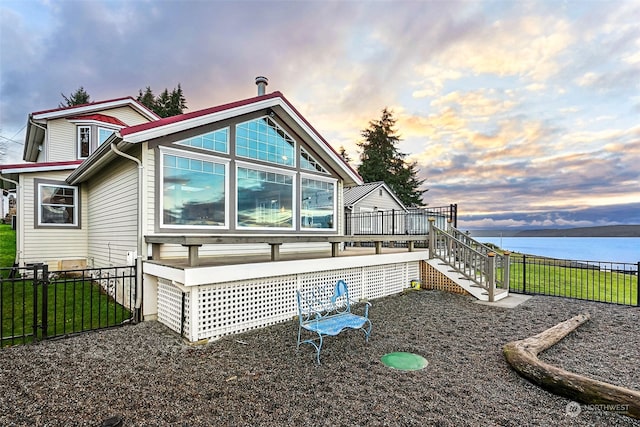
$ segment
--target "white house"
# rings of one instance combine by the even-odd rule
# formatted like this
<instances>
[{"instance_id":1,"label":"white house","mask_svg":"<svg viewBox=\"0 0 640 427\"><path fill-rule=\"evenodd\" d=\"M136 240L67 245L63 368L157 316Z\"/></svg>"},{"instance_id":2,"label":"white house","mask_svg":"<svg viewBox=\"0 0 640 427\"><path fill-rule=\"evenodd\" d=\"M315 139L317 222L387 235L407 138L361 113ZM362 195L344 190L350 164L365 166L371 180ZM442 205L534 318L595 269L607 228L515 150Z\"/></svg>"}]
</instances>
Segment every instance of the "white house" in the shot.
<instances>
[{"instance_id":1,"label":"white house","mask_svg":"<svg viewBox=\"0 0 640 427\"><path fill-rule=\"evenodd\" d=\"M287 320L296 314L294 290L345 279L354 297L371 299L401 291L420 274L420 262L428 257L425 251L370 251L360 256L337 256L345 237L344 188L363 185L361 178L280 92L265 93L267 78L258 77L258 96L206 109L161 119L131 98L120 99L34 113L29 116L24 155L27 164L0 166L1 178L17 183L19 203L18 258L20 265L45 262L52 270L72 265L98 267L138 262L138 275L135 307L143 319L156 319L193 341L218 337Z\"/></svg>"}]
</instances>

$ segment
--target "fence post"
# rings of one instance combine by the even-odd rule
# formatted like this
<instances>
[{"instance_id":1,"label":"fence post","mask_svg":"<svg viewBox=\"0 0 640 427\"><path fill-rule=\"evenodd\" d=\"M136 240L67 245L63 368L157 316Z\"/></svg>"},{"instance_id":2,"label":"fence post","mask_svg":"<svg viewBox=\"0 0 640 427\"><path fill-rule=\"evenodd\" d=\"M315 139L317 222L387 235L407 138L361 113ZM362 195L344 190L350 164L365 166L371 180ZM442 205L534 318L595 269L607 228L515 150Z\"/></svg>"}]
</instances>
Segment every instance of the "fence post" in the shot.
<instances>
[{"instance_id":1,"label":"fence post","mask_svg":"<svg viewBox=\"0 0 640 427\"><path fill-rule=\"evenodd\" d=\"M494 302L495 296L495 253L490 251L487 255L489 264L488 269L488 300L490 302Z\"/></svg>"},{"instance_id":2,"label":"fence post","mask_svg":"<svg viewBox=\"0 0 640 427\"><path fill-rule=\"evenodd\" d=\"M38 276L38 272L40 264L34 264L33 267L33 278L32 282L33 286L33 342L37 341L38 335Z\"/></svg>"},{"instance_id":3,"label":"fence post","mask_svg":"<svg viewBox=\"0 0 640 427\"><path fill-rule=\"evenodd\" d=\"M504 256L503 260L504 264L503 269L503 284L504 288L508 291L510 290L510 252L506 250L503 254Z\"/></svg>"},{"instance_id":4,"label":"fence post","mask_svg":"<svg viewBox=\"0 0 640 427\"><path fill-rule=\"evenodd\" d=\"M526 256L524 253L522 256L522 263L523 261L522 270L522 277L523 275L522 284L522 293L526 295Z\"/></svg>"},{"instance_id":5,"label":"fence post","mask_svg":"<svg viewBox=\"0 0 640 427\"><path fill-rule=\"evenodd\" d=\"M637 275L636 288L636 295L637 297L636 306L640 307L640 260L637 264L636 277Z\"/></svg>"},{"instance_id":6,"label":"fence post","mask_svg":"<svg viewBox=\"0 0 640 427\"><path fill-rule=\"evenodd\" d=\"M428 228L429 246L429 259L431 259L435 258L435 243L436 241L435 236L435 232L434 228L435 218L433 217L429 217L428 220L428 224L429 224Z\"/></svg>"},{"instance_id":7,"label":"fence post","mask_svg":"<svg viewBox=\"0 0 640 427\"><path fill-rule=\"evenodd\" d=\"M392 221L391 230L391 234L393 235L397 234L395 232L395 209L392 209Z\"/></svg>"},{"instance_id":8,"label":"fence post","mask_svg":"<svg viewBox=\"0 0 640 427\"><path fill-rule=\"evenodd\" d=\"M41 312L42 320L42 337L45 338L47 337L48 325L48 286L49 282L48 277L48 265L44 264L42 267L42 278L40 282L42 286L42 314Z\"/></svg>"}]
</instances>

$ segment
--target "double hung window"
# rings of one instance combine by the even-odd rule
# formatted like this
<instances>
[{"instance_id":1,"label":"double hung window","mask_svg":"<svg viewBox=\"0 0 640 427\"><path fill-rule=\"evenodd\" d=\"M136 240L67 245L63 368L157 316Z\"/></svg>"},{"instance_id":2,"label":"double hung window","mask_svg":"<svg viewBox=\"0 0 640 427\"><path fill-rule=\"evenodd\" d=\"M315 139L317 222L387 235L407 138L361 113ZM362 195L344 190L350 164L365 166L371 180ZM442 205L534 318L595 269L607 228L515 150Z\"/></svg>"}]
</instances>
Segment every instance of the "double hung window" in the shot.
<instances>
[{"instance_id":1,"label":"double hung window","mask_svg":"<svg viewBox=\"0 0 640 427\"><path fill-rule=\"evenodd\" d=\"M66 185L37 182L36 187L38 200L37 217L37 226L76 227L79 225L78 216L79 211L78 188L73 186Z\"/></svg>"}]
</instances>

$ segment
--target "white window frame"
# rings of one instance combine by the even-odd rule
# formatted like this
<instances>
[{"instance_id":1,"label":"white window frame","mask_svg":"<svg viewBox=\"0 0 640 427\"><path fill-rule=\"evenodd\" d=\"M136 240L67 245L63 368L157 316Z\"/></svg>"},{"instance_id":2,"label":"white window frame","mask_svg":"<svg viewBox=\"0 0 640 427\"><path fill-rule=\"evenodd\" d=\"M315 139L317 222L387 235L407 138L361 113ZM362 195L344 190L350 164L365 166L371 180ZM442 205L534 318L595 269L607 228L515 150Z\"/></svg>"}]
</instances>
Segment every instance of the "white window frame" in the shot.
<instances>
[{"instance_id":1,"label":"white window frame","mask_svg":"<svg viewBox=\"0 0 640 427\"><path fill-rule=\"evenodd\" d=\"M37 182L36 188L37 194L37 227L48 227L79 228L79 212L80 208L79 199L79 187L66 185L53 182ZM53 223L43 222L42 208L45 206L42 201L42 194L41 187L48 187L65 188L74 190L73 203L73 223Z\"/></svg>"},{"instance_id":2,"label":"white window frame","mask_svg":"<svg viewBox=\"0 0 640 427\"><path fill-rule=\"evenodd\" d=\"M337 196L337 179L304 173L300 173L300 188L298 196L301 202L300 219L302 218L302 179L308 179L318 181L328 182L333 184L333 227L329 228L318 228L304 227L303 224L300 224L300 231L321 232L331 232L337 230L338 206L337 205L338 201Z\"/></svg>"},{"instance_id":3,"label":"white window frame","mask_svg":"<svg viewBox=\"0 0 640 427\"><path fill-rule=\"evenodd\" d=\"M235 228L238 230L274 231L295 231L297 227L298 219L296 214L297 210L297 202L299 198L299 191L297 187L297 171L282 168L274 167L239 161L236 161L235 174L236 179L235 186L235 197L236 201L235 212ZM281 175L291 176L292 180L292 223L291 227L252 227L240 226L238 222L238 193L239 189L238 182L238 168L242 168L274 173Z\"/></svg>"},{"instance_id":4,"label":"white window frame","mask_svg":"<svg viewBox=\"0 0 640 427\"><path fill-rule=\"evenodd\" d=\"M80 159L84 159L90 156L92 152L92 134L90 125L78 125L77 128L76 138L77 140L77 157ZM82 146L81 135L83 129L88 130L88 139L87 156L82 156Z\"/></svg>"},{"instance_id":5,"label":"white window frame","mask_svg":"<svg viewBox=\"0 0 640 427\"><path fill-rule=\"evenodd\" d=\"M206 154L166 147L160 147L159 151L160 155L159 178L160 184L158 188L159 198L159 203L158 212L160 228L169 229L228 229L230 222L229 218L230 214L229 191L230 191L229 184L229 167L230 159L223 158ZM225 208L224 206L225 218L224 225L200 225L178 224L164 224L164 154L216 163L224 165L225 171L224 183L225 195Z\"/></svg>"}]
</instances>

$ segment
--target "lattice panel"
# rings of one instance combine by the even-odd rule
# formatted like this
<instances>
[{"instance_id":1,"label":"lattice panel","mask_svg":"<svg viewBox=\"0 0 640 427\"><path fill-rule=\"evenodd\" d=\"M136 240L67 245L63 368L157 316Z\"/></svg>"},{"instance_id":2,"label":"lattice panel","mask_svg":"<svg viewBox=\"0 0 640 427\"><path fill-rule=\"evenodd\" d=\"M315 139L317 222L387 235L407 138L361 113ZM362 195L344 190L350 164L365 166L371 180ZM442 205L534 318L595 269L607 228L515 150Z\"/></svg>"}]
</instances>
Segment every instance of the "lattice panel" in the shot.
<instances>
[{"instance_id":1,"label":"lattice panel","mask_svg":"<svg viewBox=\"0 0 640 427\"><path fill-rule=\"evenodd\" d=\"M343 279L348 285L350 297L355 300L378 298L397 293L408 287L410 280L419 277L420 263L416 262L392 264L331 270L295 275L278 276L248 281L241 281L194 287L190 292L185 294L184 314L185 318L184 328L185 334L191 341L216 338L267 326L288 320L297 315L295 290L299 289L304 293L317 288L326 288L325 293L332 293L336 282ZM167 280L158 277L158 320L176 332L180 332L182 303L182 291Z\"/></svg>"},{"instance_id":2,"label":"lattice panel","mask_svg":"<svg viewBox=\"0 0 640 427\"><path fill-rule=\"evenodd\" d=\"M232 282L213 286L200 286L197 296L197 339L216 338L274 324L291 318L295 312L295 301L294 297L297 281L296 276L280 276L251 281Z\"/></svg>"},{"instance_id":3,"label":"lattice panel","mask_svg":"<svg viewBox=\"0 0 640 427\"><path fill-rule=\"evenodd\" d=\"M385 295L385 272L384 266L363 267L363 278L365 289L365 298L369 299L373 299L381 297Z\"/></svg>"},{"instance_id":4,"label":"lattice panel","mask_svg":"<svg viewBox=\"0 0 640 427\"><path fill-rule=\"evenodd\" d=\"M427 289L440 290L448 292L466 295L469 295L465 289L461 287L427 263L422 260L421 265L422 275L421 273L423 289Z\"/></svg>"},{"instance_id":5,"label":"lattice panel","mask_svg":"<svg viewBox=\"0 0 640 427\"><path fill-rule=\"evenodd\" d=\"M409 284L411 280L413 280L417 279L422 281L422 277L420 269L420 266L421 262L419 261L414 261L416 262L407 263L407 277Z\"/></svg>"},{"instance_id":6,"label":"lattice panel","mask_svg":"<svg viewBox=\"0 0 640 427\"><path fill-rule=\"evenodd\" d=\"M179 333L181 332L182 312L182 291L166 279L158 278L158 321L170 328L172 330ZM188 301L185 301L185 308L189 306ZM187 330L187 325L185 325L185 330Z\"/></svg>"},{"instance_id":7,"label":"lattice panel","mask_svg":"<svg viewBox=\"0 0 640 427\"><path fill-rule=\"evenodd\" d=\"M407 279L406 264L390 264L384 266L385 279L384 280L384 294L387 295L398 293L409 286L409 280Z\"/></svg>"},{"instance_id":8,"label":"lattice panel","mask_svg":"<svg viewBox=\"0 0 640 427\"><path fill-rule=\"evenodd\" d=\"M299 276L299 288L303 294L313 289L324 287L332 292L337 281L344 280L348 287L349 293L351 299L359 300L363 297L362 284L362 273L360 268L348 268L350 269L330 270L301 274Z\"/></svg>"}]
</instances>

